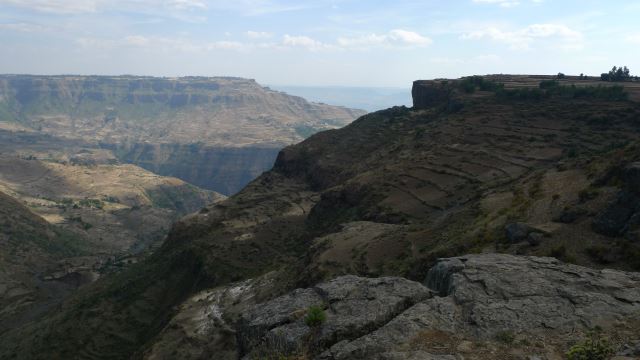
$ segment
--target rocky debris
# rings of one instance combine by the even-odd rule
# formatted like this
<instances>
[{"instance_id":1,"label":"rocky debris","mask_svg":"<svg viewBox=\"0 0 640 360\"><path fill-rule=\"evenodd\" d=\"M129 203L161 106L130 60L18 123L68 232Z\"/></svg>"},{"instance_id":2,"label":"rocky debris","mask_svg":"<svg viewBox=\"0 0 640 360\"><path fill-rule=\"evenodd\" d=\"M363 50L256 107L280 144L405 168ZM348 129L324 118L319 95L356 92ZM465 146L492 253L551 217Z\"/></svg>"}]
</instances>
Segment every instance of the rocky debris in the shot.
<instances>
[{"instance_id":1,"label":"rocky debris","mask_svg":"<svg viewBox=\"0 0 640 360\"><path fill-rule=\"evenodd\" d=\"M311 349L326 348L341 340L352 340L382 326L402 312L413 305L432 296L432 292L423 285L403 278L385 277L369 279L350 275L343 276L309 289L298 289L286 295L257 306L249 311L239 325L238 336L240 352L246 359L266 354L288 354L307 351ZM312 329L304 321L307 309L312 306L322 306L326 313L326 320L319 329Z\"/></svg>"},{"instance_id":2,"label":"rocky debris","mask_svg":"<svg viewBox=\"0 0 640 360\"><path fill-rule=\"evenodd\" d=\"M182 303L174 316L144 353L143 358L147 360L178 359L198 359L207 358L219 360L236 360L238 355L235 343L236 336L234 326L243 311L259 302L262 294L273 287L277 274L272 272L257 278L244 281L199 292Z\"/></svg>"},{"instance_id":3,"label":"rocky debris","mask_svg":"<svg viewBox=\"0 0 640 360\"><path fill-rule=\"evenodd\" d=\"M528 234L527 240L530 245L535 246L539 245L543 240L543 239L545 236L544 234L537 232L533 232Z\"/></svg>"},{"instance_id":4,"label":"rocky debris","mask_svg":"<svg viewBox=\"0 0 640 360\"><path fill-rule=\"evenodd\" d=\"M596 270L563 263L553 258L523 257L501 254L484 254L442 259L430 270L425 284L439 296L434 295L421 284L401 278L390 277L374 279L344 276L308 289L299 289L287 295L255 307L243 318L238 333L245 360L260 354L289 354L302 351L323 360L356 359L431 359L438 360L466 358L491 359L507 354L516 359L558 359L590 329L597 326L623 340L621 343L632 344L640 327L640 274L608 270ZM304 310L310 306L324 304L328 320L315 330L304 324ZM625 354L635 351L631 344L619 351Z\"/></svg>"},{"instance_id":5,"label":"rocky debris","mask_svg":"<svg viewBox=\"0 0 640 360\"><path fill-rule=\"evenodd\" d=\"M517 223L512 223L505 226L505 232L506 236L510 243L518 243L526 240L532 245L536 245L540 243L542 239L546 234L544 230L534 227L524 223L516 222Z\"/></svg>"},{"instance_id":6,"label":"rocky debris","mask_svg":"<svg viewBox=\"0 0 640 360\"><path fill-rule=\"evenodd\" d=\"M636 340L631 343L632 344L627 344L623 345L623 348L616 354L619 356L633 356L640 357L640 340Z\"/></svg>"},{"instance_id":7,"label":"rocky debris","mask_svg":"<svg viewBox=\"0 0 640 360\"><path fill-rule=\"evenodd\" d=\"M593 230L601 234L609 236L622 236L629 228L629 223L631 219L640 220L640 216L633 216L640 212L640 198L631 192L625 191L620 191L617 196L616 199L594 218L592 224Z\"/></svg>"}]
</instances>

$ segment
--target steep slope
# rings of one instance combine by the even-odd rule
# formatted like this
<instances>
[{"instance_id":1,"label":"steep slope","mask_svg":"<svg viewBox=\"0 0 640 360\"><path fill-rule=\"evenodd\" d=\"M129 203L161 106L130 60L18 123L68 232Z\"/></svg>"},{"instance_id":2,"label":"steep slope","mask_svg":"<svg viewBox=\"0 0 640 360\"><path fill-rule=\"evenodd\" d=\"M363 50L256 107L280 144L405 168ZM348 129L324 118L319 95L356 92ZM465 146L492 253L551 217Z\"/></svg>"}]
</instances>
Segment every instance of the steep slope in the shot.
<instances>
[{"instance_id":1,"label":"steep slope","mask_svg":"<svg viewBox=\"0 0 640 360\"><path fill-rule=\"evenodd\" d=\"M234 78L177 78L74 76L34 76L0 75L0 124L14 129L18 126L66 139L79 139L112 150L120 160L136 164L160 174L178 177L193 184L228 194L236 191L271 166L279 148L302 140L317 131L344 126L364 112L345 108L307 102L306 100L262 87L253 80Z\"/></svg>"},{"instance_id":2,"label":"steep slope","mask_svg":"<svg viewBox=\"0 0 640 360\"><path fill-rule=\"evenodd\" d=\"M437 258L473 252L502 252L551 256L593 267L609 266L624 269L637 269L637 196L632 163L639 160L640 104L626 100L618 88L557 88L553 91L514 90L475 79L443 82L419 82L414 85L414 109L400 107L366 115L343 129L326 131L281 151L274 167L231 198L183 219L174 226L165 244L149 258L126 271L87 287L44 321L24 326L0 337L1 357L35 358L47 356L94 358L137 358L154 353L154 349L179 349L161 342L172 340L171 326L181 323L178 305L204 290L232 301L218 286L249 278L260 289L258 298L267 299L298 286L312 285L342 274L403 276L422 281ZM228 331L210 351L235 350ZM189 328L209 325L206 319L193 315ZM607 219L624 210L623 221L611 225ZM565 213L581 209L572 221L563 221ZM601 248L612 249L606 258L598 257Z\"/></svg>"},{"instance_id":3,"label":"steep slope","mask_svg":"<svg viewBox=\"0 0 640 360\"><path fill-rule=\"evenodd\" d=\"M79 286L92 282L104 274L117 271L144 256L164 239L173 221L208 204L222 200L222 195L190 185L178 179L159 176L134 165L121 165L108 151L83 148L59 147L57 142L38 136L39 141L28 145L26 149L9 140L0 145L0 191L4 192L2 199L2 218L3 244L0 254L3 260L0 266L2 273L0 299L3 305L0 314L0 332L19 324L21 320L35 318L66 297Z\"/></svg>"},{"instance_id":4,"label":"steep slope","mask_svg":"<svg viewBox=\"0 0 640 360\"><path fill-rule=\"evenodd\" d=\"M89 240L81 235L53 226L27 208L14 198L0 192L0 245L2 249L0 253L0 310L0 332L3 332L24 322L26 310L31 310L31 316L43 313L62 298L61 294L66 294L82 283L87 281L80 278L72 279L68 278L61 281L46 281L45 276L56 270L60 270L57 262L65 258L87 255L91 244ZM34 303L38 304L36 309L31 308Z\"/></svg>"}]
</instances>

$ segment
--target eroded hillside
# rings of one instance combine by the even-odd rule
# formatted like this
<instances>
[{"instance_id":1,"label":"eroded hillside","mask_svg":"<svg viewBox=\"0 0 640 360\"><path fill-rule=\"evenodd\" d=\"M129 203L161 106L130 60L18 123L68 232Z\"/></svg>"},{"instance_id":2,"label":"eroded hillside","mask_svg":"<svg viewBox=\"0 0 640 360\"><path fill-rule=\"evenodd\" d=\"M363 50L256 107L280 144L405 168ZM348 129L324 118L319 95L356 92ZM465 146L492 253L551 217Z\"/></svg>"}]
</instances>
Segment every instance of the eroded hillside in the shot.
<instances>
[{"instance_id":1,"label":"eroded hillside","mask_svg":"<svg viewBox=\"0 0 640 360\"><path fill-rule=\"evenodd\" d=\"M609 267L638 271L638 192L635 179L640 158L640 105L625 98L619 90L557 88L553 91L514 91L475 80L470 91L463 81L417 82L414 87L414 109L398 107L364 116L343 129L326 131L281 151L273 169L259 177L238 194L177 222L163 246L152 256L128 270L86 288L44 321L25 325L0 337L4 357L38 358L42 353L59 357L106 358L140 357L161 358L199 358L223 353L234 359L245 350L235 342L234 315L217 315L197 312L199 301L244 306L267 300L296 287L306 287L347 273L371 277L393 275L423 281L438 258L473 253L498 252L547 256L595 268ZM241 298L233 298L249 285L260 290ZM226 290L219 286L245 280Z\"/></svg>"},{"instance_id":2,"label":"eroded hillside","mask_svg":"<svg viewBox=\"0 0 640 360\"><path fill-rule=\"evenodd\" d=\"M36 158L23 158L12 155L0 155L0 189L25 203L35 212L51 223L82 233L113 253L139 252L160 241L167 233L173 221L208 204L222 200L224 196L211 191L203 190L175 178L159 176L134 165L108 164L87 164L46 161L41 161ZM77 156L86 159L92 155L88 151Z\"/></svg>"},{"instance_id":3,"label":"eroded hillside","mask_svg":"<svg viewBox=\"0 0 640 360\"><path fill-rule=\"evenodd\" d=\"M16 145L14 140L0 144L0 191L4 193L1 202L0 227L5 237L1 255L3 259L0 300L4 304L0 317L0 332L19 324L18 320L36 318L77 288L93 281L105 274L115 272L145 256L160 245L175 220L206 205L222 200L224 196L211 191L201 189L177 179L154 174L134 165L120 164L108 151L84 148L59 147L57 142L41 140L25 148Z\"/></svg>"}]
</instances>

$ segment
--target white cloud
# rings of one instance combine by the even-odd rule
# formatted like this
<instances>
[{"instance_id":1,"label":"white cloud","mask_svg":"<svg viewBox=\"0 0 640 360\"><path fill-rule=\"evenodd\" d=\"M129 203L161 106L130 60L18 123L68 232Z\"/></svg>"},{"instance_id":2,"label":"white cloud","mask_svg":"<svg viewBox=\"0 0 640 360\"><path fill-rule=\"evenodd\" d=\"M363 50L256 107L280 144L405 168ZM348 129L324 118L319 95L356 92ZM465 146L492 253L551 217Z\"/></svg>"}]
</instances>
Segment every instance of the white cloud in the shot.
<instances>
[{"instance_id":1,"label":"white cloud","mask_svg":"<svg viewBox=\"0 0 640 360\"><path fill-rule=\"evenodd\" d=\"M426 45L431 44L432 40L417 33L400 29L395 29L397 30L392 30L389 34L389 38L394 42L410 45Z\"/></svg>"},{"instance_id":2,"label":"white cloud","mask_svg":"<svg viewBox=\"0 0 640 360\"><path fill-rule=\"evenodd\" d=\"M384 46L391 47L398 46L411 47L428 45L432 43L431 39L415 32L399 29L395 29L386 34L380 35L374 33L357 37L342 37L337 40L338 45L345 48L367 48L375 46Z\"/></svg>"},{"instance_id":3,"label":"white cloud","mask_svg":"<svg viewBox=\"0 0 640 360\"><path fill-rule=\"evenodd\" d=\"M574 49L581 48L583 37L581 33L561 24L533 24L521 29L513 31L506 31L495 27L491 27L466 33L461 36L462 39L472 40L487 39L507 44L513 49L525 50L530 48L533 43L538 40L554 40L559 41L560 48L569 49Z\"/></svg>"},{"instance_id":4,"label":"white cloud","mask_svg":"<svg viewBox=\"0 0 640 360\"><path fill-rule=\"evenodd\" d=\"M246 50L252 46L240 42L234 41L217 41L215 42L211 42L207 43L206 50L217 50L215 49L232 50L241 51Z\"/></svg>"},{"instance_id":5,"label":"white cloud","mask_svg":"<svg viewBox=\"0 0 640 360\"><path fill-rule=\"evenodd\" d=\"M20 22L22 23L10 23L0 24L0 30L23 32L27 33L34 32L41 32L51 30L44 26L36 24L28 23Z\"/></svg>"},{"instance_id":6,"label":"white cloud","mask_svg":"<svg viewBox=\"0 0 640 360\"><path fill-rule=\"evenodd\" d=\"M267 39L273 37L273 34L268 32L252 31L247 31L246 34L250 39Z\"/></svg>"},{"instance_id":7,"label":"white cloud","mask_svg":"<svg viewBox=\"0 0 640 360\"><path fill-rule=\"evenodd\" d=\"M200 52L218 50L250 51L259 49L268 50L283 50L297 48L315 52L322 51L357 50L374 47L391 48L409 48L430 45L431 39L411 31L397 29L391 31L384 35L373 34L354 38L339 38L334 42L326 42L304 35L295 35L287 34L283 35L280 41L269 41L264 39L272 38L275 34L264 32L248 31L244 34L249 38L242 41L231 41L231 39L222 41L208 41L196 40L180 36L176 37L146 36L134 34L117 39L84 37L76 40L80 46L104 49L113 49L120 47L140 48L151 51L156 50L168 51L173 50L188 52ZM226 34L227 39L232 34Z\"/></svg>"},{"instance_id":8,"label":"white cloud","mask_svg":"<svg viewBox=\"0 0 640 360\"><path fill-rule=\"evenodd\" d=\"M123 38L115 40L94 38L80 38L76 40L77 44L85 48L90 48L104 50L113 50L124 47L135 48L148 51L173 52L183 52L200 53L220 50L245 51L251 49L252 45L233 41L214 41L210 42L202 41L195 41L188 39L176 37L167 37L134 35L130 35Z\"/></svg>"},{"instance_id":9,"label":"white cloud","mask_svg":"<svg viewBox=\"0 0 640 360\"><path fill-rule=\"evenodd\" d=\"M386 35L368 34L363 36L348 38L344 37L338 38L337 42L340 46L345 47L366 47L374 45L381 45L385 43L388 38Z\"/></svg>"},{"instance_id":10,"label":"white cloud","mask_svg":"<svg viewBox=\"0 0 640 360\"><path fill-rule=\"evenodd\" d=\"M282 44L286 47L298 47L305 48L312 51L316 51L331 48L331 46L311 38L307 36L292 36L288 34L284 35Z\"/></svg>"}]
</instances>

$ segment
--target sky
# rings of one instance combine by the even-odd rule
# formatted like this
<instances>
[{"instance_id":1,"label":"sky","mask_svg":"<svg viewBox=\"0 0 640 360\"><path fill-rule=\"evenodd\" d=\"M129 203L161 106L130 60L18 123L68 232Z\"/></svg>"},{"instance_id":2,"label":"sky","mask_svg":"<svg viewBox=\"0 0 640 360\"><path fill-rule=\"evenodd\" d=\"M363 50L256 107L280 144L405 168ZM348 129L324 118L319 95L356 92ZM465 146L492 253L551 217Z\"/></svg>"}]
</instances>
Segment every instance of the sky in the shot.
<instances>
[{"instance_id":1,"label":"sky","mask_svg":"<svg viewBox=\"0 0 640 360\"><path fill-rule=\"evenodd\" d=\"M633 74L640 74L640 1L538 0L228 0L0 0L0 73L184 76L236 76L256 79L259 83L312 86L354 86L407 87L413 80L496 73L557 74L555 73L598 75L616 65L627 65Z\"/></svg>"}]
</instances>

